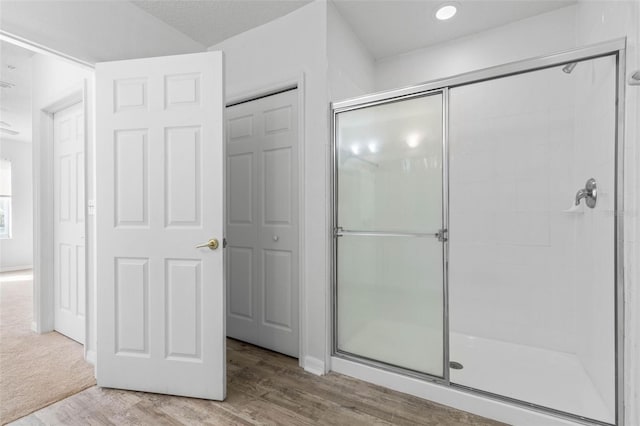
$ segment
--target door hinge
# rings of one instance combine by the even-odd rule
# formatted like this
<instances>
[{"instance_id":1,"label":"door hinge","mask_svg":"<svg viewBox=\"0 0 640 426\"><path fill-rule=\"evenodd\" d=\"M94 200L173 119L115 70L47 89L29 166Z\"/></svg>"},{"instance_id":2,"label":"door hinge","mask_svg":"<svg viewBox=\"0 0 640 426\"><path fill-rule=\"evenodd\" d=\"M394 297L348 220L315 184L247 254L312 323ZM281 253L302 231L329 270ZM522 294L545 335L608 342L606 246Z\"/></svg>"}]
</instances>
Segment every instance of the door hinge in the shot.
<instances>
[{"instance_id":1,"label":"door hinge","mask_svg":"<svg viewBox=\"0 0 640 426\"><path fill-rule=\"evenodd\" d=\"M445 228L441 228L436 234L435 232L435 236L440 242L444 242L448 241L448 230Z\"/></svg>"},{"instance_id":2,"label":"door hinge","mask_svg":"<svg viewBox=\"0 0 640 426\"><path fill-rule=\"evenodd\" d=\"M223 248L226 248L227 244L227 242L226 238L223 238Z\"/></svg>"},{"instance_id":3,"label":"door hinge","mask_svg":"<svg viewBox=\"0 0 640 426\"><path fill-rule=\"evenodd\" d=\"M339 226L334 229L334 235L335 237L339 237L343 236L342 231L343 233L343 227L342 227Z\"/></svg>"}]
</instances>

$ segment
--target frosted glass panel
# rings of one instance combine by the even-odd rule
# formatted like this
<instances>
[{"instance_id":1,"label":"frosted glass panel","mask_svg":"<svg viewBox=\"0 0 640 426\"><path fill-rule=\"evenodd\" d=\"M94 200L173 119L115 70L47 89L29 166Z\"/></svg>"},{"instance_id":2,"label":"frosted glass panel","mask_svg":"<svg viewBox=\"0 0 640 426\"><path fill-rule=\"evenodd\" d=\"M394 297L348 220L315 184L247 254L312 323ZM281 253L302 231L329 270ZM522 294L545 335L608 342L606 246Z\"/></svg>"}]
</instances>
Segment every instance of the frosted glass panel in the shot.
<instances>
[{"instance_id":1,"label":"frosted glass panel","mask_svg":"<svg viewBox=\"0 0 640 426\"><path fill-rule=\"evenodd\" d=\"M338 119L337 159L338 163L338 222L340 227L353 230L435 232L440 228L442 219L442 94L437 94L408 100L396 102L340 113Z\"/></svg>"},{"instance_id":2,"label":"frosted glass panel","mask_svg":"<svg viewBox=\"0 0 640 426\"><path fill-rule=\"evenodd\" d=\"M343 235L337 238L337 351L433 376L443 377L443 245L434 235L443 225L442 157L443 153L443 96L438 93L339 113L337 117L337 203L338 225Z\"/></svg>"},{"instance_id":3,"label":"frosted glass panel","mask_svg":"<svg viewBox=\"0 0 640 426\"><path fill-rule=\"evenodd\" d=\"M351 236L338 237L337 279L338 350L411 370L438 376L443 375L443 297L442 274L442 244L434 238Z\"/></svg>"}]
</instances>

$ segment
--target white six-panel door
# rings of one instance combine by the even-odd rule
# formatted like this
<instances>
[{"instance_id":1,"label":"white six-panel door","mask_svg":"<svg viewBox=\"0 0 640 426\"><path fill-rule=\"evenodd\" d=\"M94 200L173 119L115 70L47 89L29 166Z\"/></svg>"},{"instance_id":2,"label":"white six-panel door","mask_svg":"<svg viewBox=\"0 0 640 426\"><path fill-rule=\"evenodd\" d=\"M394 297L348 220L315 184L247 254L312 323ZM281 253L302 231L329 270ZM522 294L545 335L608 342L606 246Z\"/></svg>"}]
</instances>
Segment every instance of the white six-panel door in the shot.
<instances>
[{"instance_id":1,"label":"white six-panel door","mask_svg":"<svg viewBox=\"0 0 640 426\"><path fill-rule=\"evenodd\" d=\"M224 199L223 72L221 51L196 54L101 63L96 68L97 114L97 293L98 337L97 382L101 386L222 400L226 391L225 294L222 251ZM215 250L195 246L214 238L220 240L220 247Z\"/></svg>"},{"instance_id":2,"label":"white six-panel door","mask_svg":"<svg viewBox=\"0 0 640 426\"><path fill-rule=\"evenodd\" d=\"M84 175L84 121L83 104L79 103L57 112L54 116L54 213L54 297L55 303L54 326L55 330L81 343L85 342L85 254Z\"/></svg>"},{"instance_id":3,"label":"white six-panel door","mask_svg":"<svg viewBox=\"0 0 640 426\"><path fill-rule=\"evenodd\" d=\"M298 120L298 90L291 90L227 108L227 266L228 270L227 311L227 335L251 343L292 356L297 357L299 350L298 291Z\"/></svg>"}]
</instances>

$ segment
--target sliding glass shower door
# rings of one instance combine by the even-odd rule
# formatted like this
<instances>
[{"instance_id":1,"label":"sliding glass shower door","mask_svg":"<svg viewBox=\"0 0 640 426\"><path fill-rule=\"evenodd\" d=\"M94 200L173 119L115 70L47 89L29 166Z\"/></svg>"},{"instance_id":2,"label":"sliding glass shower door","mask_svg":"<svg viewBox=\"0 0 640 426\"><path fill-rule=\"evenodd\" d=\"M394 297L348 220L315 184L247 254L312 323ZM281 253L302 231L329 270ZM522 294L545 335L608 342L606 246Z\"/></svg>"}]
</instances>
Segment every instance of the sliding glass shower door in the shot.
<instances>
[{"instance_id":1,"label":"sliding glass shower door","mask_svg":"<svg viewBox=\"0 0 640 426\"><path fill-rule=\"evenodd\" d=\"M445 238L443 206L443 93L439 92L347 110L336 115L335 173L336 211L336 268L335 351L343 355L354 356L381 365L400 368L438 377L444 377L444 329L443 242Z\"/></svg>"}]
</instances>

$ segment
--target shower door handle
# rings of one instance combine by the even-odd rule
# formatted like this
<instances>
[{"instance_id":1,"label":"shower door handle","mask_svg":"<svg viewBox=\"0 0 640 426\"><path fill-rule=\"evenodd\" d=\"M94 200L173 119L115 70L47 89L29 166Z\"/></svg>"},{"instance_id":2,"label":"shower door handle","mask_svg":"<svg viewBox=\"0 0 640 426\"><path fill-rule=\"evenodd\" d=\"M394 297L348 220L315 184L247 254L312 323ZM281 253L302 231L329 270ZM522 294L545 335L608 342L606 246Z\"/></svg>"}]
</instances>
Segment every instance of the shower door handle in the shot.
<instances>
[{"instance_id":1,"label":"shower door handle","mask_svg":"<svg viewBox=\"0 0 640 426\"><path fill-rule=\"evenodd\" d=\"M443 229L439 229L434 235L440 242L444 242L448 241L448 230L445 228L441 228Z\"/></svg>"},{"instance_id":2,"label":"shower door handle","mask_svg":"<svg viewBox=\"0 0 640 426\"><path fill-rule=\"evenodd\" d=\"M401 232L379 231L375 231L345 230L339 229L341 230L334 230L334 237L352 236L365 237L400 237L407 238L405 237L418 238L429 238L433 237L438 238L439 241L447 241L446 233L449 232L445 229L440 229L437 233L426 232L428 233L414 232Z\"/></svg>"}]
</instances>

